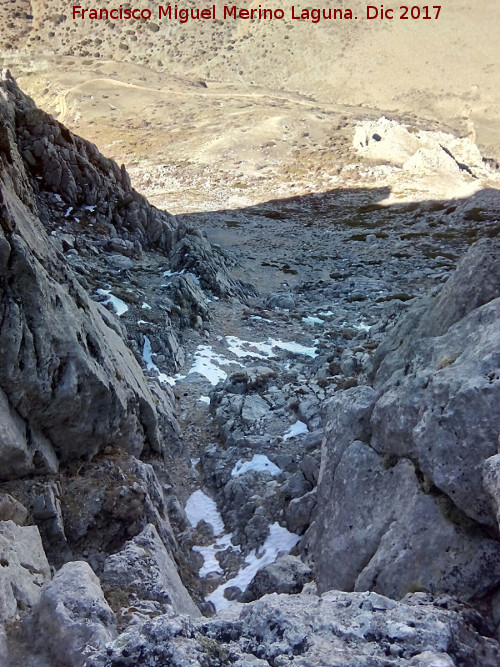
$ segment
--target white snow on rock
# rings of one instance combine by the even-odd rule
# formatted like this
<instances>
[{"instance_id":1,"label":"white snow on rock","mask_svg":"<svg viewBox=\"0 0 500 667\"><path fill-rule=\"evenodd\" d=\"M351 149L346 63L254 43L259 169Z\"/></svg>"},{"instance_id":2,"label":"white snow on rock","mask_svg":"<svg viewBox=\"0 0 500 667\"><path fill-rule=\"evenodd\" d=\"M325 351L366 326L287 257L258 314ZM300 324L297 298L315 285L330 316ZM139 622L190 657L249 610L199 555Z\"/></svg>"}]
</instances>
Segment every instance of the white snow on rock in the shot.
<instances>
[{"instance_id":1,"label":"white snow on rock","mask_svg":"<svg viewBox=\"0 0 500 667\"><path fill-rule=\"evenodd\" d=\"M233 363L228 359L214 352L210 346L202 345L196 351L194 357L194 362L188 374L197 373L205 377L212 385L216 385L219 381L227 379L227 372L222 369L220 365L227 365Z\"/></svg>"},{"instance_id":2,"label":"white snow on rock","mask_svg":"<svg viewBox=\"0 0 500 667\"><path fill-rule=\"evenodd\" d=\"M302 321L307 324L309 325L313 325L324 324L324 320L318 317L312 316L308 316L306 317L302 317Z\"/></svg>"},{"instance_id":3,"label":"white snow on rock","mask_svg":"<svg viewBox=\"0 0 500 667\"><path fill-rule=\"evenodd\" d=\"M196 490L188 499L185 508L186 515L189 522L193 527L197 526L199 522L203 520L211 526L215 535L218 536L224 532L224 524L215 502L200 490Z\"/></svg>"},{"instance_id":4,"label":"white snow on rock","mask_svg":"<svg viewBox=\"0 0 500 667\"><path fill-rule=\"evenodd\" d=\"M149 303L143 302L141 306L142 309L148 310L152 310L152 307L148 304Z\"/></svg>"},{"instance_id":5,"label":"white snow on rock","mask_svg":"<svg viewBox=\"0 0 500 667\"><path fill-rule=\"evenodd\" d=\"M97 293L102 296L107 296L107 299L102 303L106 306L110 302L115 312L118 316L122 315L129 310L129 309L125 302L112 294L110 290L97 289Z\"/></svg>"},{"instance_id":6,"label":"white snow on rock","mask_svg":"<svg viewBox=\"0 0 500 667\"><path fill-rule=\"evenodd\" d=\"M287 432L283 435L283 439L286 440L290 438L308 433L308 429L307 424L301 421L297 421L290 426Z\"/></svg>"},{"instance_id":7,"label":"white snow on rock","mask_svg":"<svg viewBox=\"0 0 500 667\"><path fill-rule=\"evenodd\" d=\"M198 399L198 401L208 405L210 404L210 397L208 396L200 396Z\"/></svg>"},{"instance_id":8,"label":"white snow on rock","mask_svg":"<svg viewBox=\"0 0 500 667\"><path fill-rule=\"evenodd\" d=\"M176 382L186 377L179 374L173 376L169 376L161 372L152 359L153 355L151 347L151 343L148 337L144 335L144 343L142 355L143 361L145 362L147 370L157 372L159 383L166 383L173 387Z\"/></svg>"},{"instance_id":9,"label":"white snow on rock","mask_svg":"<svg viewBox=\"0 0 500 667\"><path fill-rule=\"evenodd\" d=\"M299 355L304 355L313 358L317 357L317 351L316 347L308 347L296 342L290 341L284 341L272 339L271 338L270 343L273 347L277 347L286 351Z\"/></svg>"},{"instance_id":10,"label":"white snow on rock","mask_svg":"<svg viewBox=\"0 0 500 667\"><path fill-rule=\"evenodd\" d=\"M203 520L211 525L213 531L216 539L212 544L205 546L194 546L193 551L200 553L203 557L204 561L202 566L199 571L199 577L205 577L212 573L223 574L223 572L216 557L216 553L222 553L230 547L239 552L241 547L232 545L232 533L224 534L224 524L221 516L214 501L200 490L196 490L189 498L186 504L185 509L186 515L190 524L194 527L198 526L199 521Z\"/></svg>"},{"instance_id":11,"label":"white snow on rock","mask_svg":"<svg viewBox=\"0 0 500 667\"><path fill-rule=\"evenodd\" d=\"M224 597L225 590L231 586L235 586L244 591L252 580L257 572L263 567L276 561L277 557L282 553L289 553L291 549L295 546L300 539L298 535L292 533L276 522L269 527L269 535L260 550L252 550L245 560L246 566L233 578L221 585L205 599L213 603L218 612L228 607L233 603Z\"/></svg>"},{"instance_id":12,"label":"white snow on rock","mask_svg":"<svg viewBox=\"0 0 500 667\"><path fill-rule=\"evenodd\" d=\"M265 318L261 316L256 315L252 315L251 317L250 315L250 319L258 321L262 321L268 323L272 323L272 320Z\"/></svg>"},{"instance_id":13,"label":"white snow on rock","mask_svg":"<svg viewBox=\"0 0 500 667\"><path fill-rule=\"evenodd\" d=\"M272 349L269 344L243 340L233 336L226 336L226 341L228 344L228 350L237 357L240 358L251 357L261 359L266 359L270 356L272 356Z\"/></svg>"},{"instance_id":14,"label":"white snow on rock","mask_svg":"<svg viewBox=\"0 0 500 667\"><path fill-rule=\"evenodd\" d=\"M151 370L159 372L158 368L154 363L152 359L152 354L151 343L148 337L144 335L144 342L142 356L143 360L146 364L147 370Z\"/></svg>"},{"instance_id":15,"label":"white snow on rock","mask_svg":"<svg viewBox=\"0 0 500 667\"><path fill-rule=\"evenodd\" d=\"M177 374L173 376L169 376L165 373L159 372L158 377L159 382L162 383L166 383L170 385L171 386L175 386L176 382L186 378L186 376L178 374Z\"/></svg>"},{"instance_id":16,"label":"white snow on rock","mask_svg":"<svg viewBox=\"0 0 500 667\"><path fill-rule=\"evenodd\" d=\"M172 272L172 270L168 270L163 272L163 276L166 277L172 277L176 275L187 275L191 277L198 286L200 285L200 281L199 277L195 274L191 272L187 272L185 271L187 270L183 269L180 271Z\"/></svg>"},{"instance_id":17,"label":"white snow on rock","mask_svg":"<svg viewBox=\"0 0 500 667\"><path fill-rule=\"evenodd\" d=\"M249 461L238 460L231 473L232 476L239 476L251 471L267 472L273 476L281 475L282 471L278 466L271 462L266 455L259 454L255 454L251 460Z\"/></svg>"},{"instance_id":18,"label":"white snow on rock","mask_svg":"<svg viewBox=\"0 0 500 667\"><path fill-rule=\"evenodd\" d=\"M194 546L193 551L200 553L204 559L204 563L198 573L201 578L205 577L212 573L223 574L223 572L216 557L216 553L221 553L230 547L239 552L241 547L232 545L232 533L230 533L219 537L213 544L206 546Z\"/></svg>"},{"instance_id":19,"label":"white snow on rock","mask_svg":"<svg viewBox=\"0 0 500 667\"><path fill-rule=\"evenodd\" d=\"M351 324L349 322L345 321L343 323L342 321L342 326L349 327L358 331L368 331L371 329L371 325L367 325L366 323L362 322Z\"/></svg>"},{"instance_id":20,"label":"white snow on rock","mask_svg":"<svg viewBox=\"0 0 500 667\"><path fill-rule=\"evenodd\" d=\"M226 336L226 340L230 352L239 358L250 357L262 359L266 359L277 356L275 348L281 349L296 354L309 356L313 358L317 356L316 347L308 347L293 341L284 341L277 339L268 339L268 341L259 342L243 340L233 336Z\"/></svg>"}]
</instances>

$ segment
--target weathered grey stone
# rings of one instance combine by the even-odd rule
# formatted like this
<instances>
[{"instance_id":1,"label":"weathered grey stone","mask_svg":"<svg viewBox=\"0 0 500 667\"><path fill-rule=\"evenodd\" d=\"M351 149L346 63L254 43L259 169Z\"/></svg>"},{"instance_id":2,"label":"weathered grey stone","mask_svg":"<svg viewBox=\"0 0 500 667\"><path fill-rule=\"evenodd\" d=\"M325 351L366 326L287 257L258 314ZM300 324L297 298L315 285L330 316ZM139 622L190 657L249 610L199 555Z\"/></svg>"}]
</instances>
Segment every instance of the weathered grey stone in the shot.
<instances>
[{"instance_id":1,"label":"weathered grey stone","mask_svg":"<svg viewBox=\"0 0 500 667\"><path fill-rule=\"evenodd\" d=\"M376 392L365 386L343 392L328 403L312 546L320 589L373 590L398 598L410 590L446 591L469 599L500 582L500 545L489 528L497 528L496 458L500 424L500 299L495 297L500 290L499 261L491 242L482 242L471 248L439 295L413 307L377 351L379 368L375 381Z\"/></svg>"},{"instance_id":2,"label":"weathered grey stone","mask_svg":"<svg viewBox=\"0 0 500 667\"><path fill-rule=\"evenodd\" d=\"M410 311L392 329L378 348L374 356L374 368L377 372L375 385L380 386L389 379L392 374L410 364L414 365L416 360L414 346L429 338L435 339L448 331L452 325L458 322L474 310L492 301L500 296L500 261L498 251L498 244L489 239L484 239L474 244L458 264L456 270L450 277L436 297L426 297L414 305ZM425 344L420 346L424 350Z\"/></svg>"},{"instance_id":3,"label":"weathered grey stone","mask_svg":"<svg viewBox=\"0 0 500 667\"><path fill-rule=\"evenodd\" d=\"M311 524L317 502L317 490L316 488L301 497L292 499L285 511L285 518L287 523L288 529L292 532L302 535Z\"/></svg>"},{"instance_id":4,"label":"weathered grey stone","mask_svg":"<svg viewBox=\"0 0 500 667\"><path fill-rule=\"evenodd\" d=\"M138 599L158 601L164 609L169 605L178 613L199 616L200 612L190 597L179 576L174 562L160 539L154 526L150 524L135 538L125 544L121 551L108 557L104 565L102 581L106 591L119 590L129 595L134 594Z\"/></svg>"},{"instance_id":5,"label":"weathered grey stone","mask_svg":"<svg viewBox=\"0 0 500 667\"><path fill-rule=\"evenodd\" d=\"M25 524L28 517L28 511L24 505L7 493L0 493L0 521L12 521L20 526Z\"/></svg>"},{"instance_id":6,"label":"weathered grey stone","mask_svg":"<svg viewBox=\"0 0 500 667\"><path fill-rule=\"evenodd\" d=\"M30 623L31 636L38 650L49 655L58 664L63 664L69 667L81 667L85 662L87 655L92 651L103 647L116 636L115 617L103 595L98 579L86 562L75 561L65 564L44 589L40 600L33 613Z\"/></svg>"},{"instance_id":7,"label":"weathered grey stone","mask_svg":"<svg viewBox=\"0 0 500 667\"><path fill-rule=\"evenodd\" d=\"M288 310L291 310L295 308L295 300L291 294L283 293L271 293L268 297L266 301L266 306L270 308L276 308Z\"/></svg>"},{"instance_id":8,"label":"weathered grey stone","mask_svg":"<svg viewBox=\"0 0 500 667\"><path fill-rule=\"evenodd\" d=\"M43 585L50 580L50 568L42 546L39 532L37 526L19 526L12 521L1 521L0 529L0 623L14 618L18 613L32 608L40 598Z\"/></svg>"},{"instance_id":9,"label":"weathered grey stone","mask_svg":"<svg viewBox=\"0 0 500 667\"><path fill-rule=\"evenodd\" d=\"M302 562L299 558L288 555L278 557L275 562L260 569L255 576L246 589L240 601L243 602L251 602L273 592L280 593L296 594L301 592L305 584L311 581L312 577L312 573L309 567Z\"/></svg>"},{"instance_id":10,"label":"weathered grey stone","mask_svg":"<svg viewBox=\"0 0 500 667\"><path fill-rule=\"evenodd\" d=\"M4 391L0 388L0 460L2 463L0 474L0 479L8 479L12 476L25 474L30 470L31 456L27 446L26 431L23 421L10 407L7 396Z\"/></svg>"},{"instance_id":11,"label":"weathered grey stone","mask_svg":"<svg viewBox=\"0 0 500 667\"><path fill-rule=\"evenodd\" d=\"M481 667L496 667L500 658L500 645L488 637L489 628L483 626L479 615L471 609L448 600L434 600L422 594L408 596L402 602L395 602L374 593L345 593L332 591L319 598L312 594L286 595L269 595L254 603L234 606L216 618L193 622L169 615L162 616L130 629L107 648L88 659L87 667L116 667L126 664L135 665L147 660L154 664L166 664L176 667L201 665L246 664L272 664L276 665L295 664L308 667L385 667L410 664L431 667L447 667L452 664L475 665L479 657Z\"/></svg>"},{"instance_id":12,"label":"weathered grey stone","mask_svg":"<svg viewBox=\"0 0 500 667\"><path fill-rule=\"evenodd\" d=\"M437 487L451 497L460 509L479 522L492 525L496 522L490 499L483 488L482 475L482 462L496 453L500 418L500 383L495 370L500 366L500 331L498 325L500 314L500 298L471 312L444 335L434 338L431 346L426 339L413 346L417 366L396 385L389 384L373 413L372 426L374 434L372 444L379 452L416 458L423 473L427 475Z\"/></svg>"},{"instance_id":13,"label":"weathered grey stone","mask_svg":"<svg viewBox=\"0 0 500 667\"><path fill-rule=\"evenodd\" d=\"M338 501L329 508L329 516L320 511L315 528L316 534L315 559L320 591L335 588L346 590L375 590L398 599L411 590L452 593L464 598L470 598L489 588L500 576L500 544L488 538L471 534L466 519L460 525L450 520L454 509L446 498L436 498L421 490L413 465L403 458L393 467L385 467L382 458L361 442L354 442L345 452L333 479L331 493Z\"/></svg>"},{"instance_id":14,"label":"weathered grey stone","mask_svg":"<svg viewBox=\"0 0 500 667\"><path fill-rule=\"evenodd\" d=\"M333 498L333 480L336 468L341 459L346 448L356 439L368 439L371 432L370 423L371 416L377 397L375 392L371 387L363 386L339 392L325 404L325 426L318 483L319 494L318 499L321 507L329 508ZM324 516L327 522L328 509ZM317 518L321 522L323 514Z\"/></svg>"},{"instance_id":15,"label":"weathered grey stone","mask_svg":"<svg viewBox=\"0 0 500 667\"><path fill-rule=\"evenodd\" d=\"M437 653L430 651L425 651L411 659L408 664L414 667L454 667L456 663L452 659L447 653Z\"/></svg>"},{"instance_id":16,"label":"weathered grey stone","mask_svg":"<svg viewBox=\"0 0 500 667\"><path fill-rule=\"evenodd\" d=\"M4 626L0 623L0 664L6 667L10 667L9 652L7 642L7 638Z\"/></svg>"},{"instance_id":17,"label":"weathered grey stone","mask_svg":"<svg viewBox=\"0 0 500 667\"><path fill-rule=\"evenodd\" d=\"M496 513L496 518L500 527L500 454L492 456L484 461L482 472L484 487L491 499Z\"/></svg>"},{"instance_id":18,"label":"weathered grey stone","mask_svg":"<svg viewBox=\"0 0 500 667\"><path fill-rule=\"evenodd\" d=\"M257 394L245 396L242 408L241 417L244 424L250 425L259 420L268 416L270 409L268 403Z\"/></svg>"}]
</instances>

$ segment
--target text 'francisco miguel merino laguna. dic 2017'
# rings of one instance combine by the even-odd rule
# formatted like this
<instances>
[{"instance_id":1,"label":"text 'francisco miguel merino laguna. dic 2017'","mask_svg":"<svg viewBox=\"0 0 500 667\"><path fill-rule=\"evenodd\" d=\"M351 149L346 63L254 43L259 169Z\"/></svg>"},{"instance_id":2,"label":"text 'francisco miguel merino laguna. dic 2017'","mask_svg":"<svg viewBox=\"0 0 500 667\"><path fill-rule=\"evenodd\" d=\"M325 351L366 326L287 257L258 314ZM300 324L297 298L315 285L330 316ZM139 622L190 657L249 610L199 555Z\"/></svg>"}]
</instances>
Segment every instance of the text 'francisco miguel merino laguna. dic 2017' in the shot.
<instances>
[{"instance_id":1,"label":"text 'francisco miguel merino laguna. dic 2017'","mask_svg":"<svg viewBox=\"0 0 500 667\"><path fill-rule=\"evenodd\" d=\"M280 20L285 18L285 13L288 18L299 20L307 20L313 23L318 23L323 20L357 20L358 16L350 8L332 8L328 9L310 8L299 8L293 5L284 9L278 8L274 9L264 8L260 5L248 9L225 5L217 10L216 4L203 8L182 8L177 5L158 6L156 13L148 9L124 7L120 4L119 8L107 9L86 8L79 6L72 6L72 17L75 21L79 19L88 20L141 20L145 21L153 19L164 20L172 20L185 23L191 20L213 20L217 19L228 20ZM369 20L379 19L392 20L398 18L402 20L415 19L433 20L439 17L441 6L399 6L399 11L385 8L381 5L366 5L362 12L358 12L362 18Z\"/></svg>"}]
</instances>

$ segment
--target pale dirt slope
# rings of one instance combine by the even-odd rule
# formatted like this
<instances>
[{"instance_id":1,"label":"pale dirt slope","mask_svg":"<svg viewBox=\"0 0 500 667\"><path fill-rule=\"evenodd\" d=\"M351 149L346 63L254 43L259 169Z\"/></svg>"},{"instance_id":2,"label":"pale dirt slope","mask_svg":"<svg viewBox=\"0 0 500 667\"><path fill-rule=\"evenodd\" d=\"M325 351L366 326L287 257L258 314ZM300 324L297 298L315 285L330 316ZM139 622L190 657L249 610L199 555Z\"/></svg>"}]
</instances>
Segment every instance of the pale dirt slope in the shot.
<instances>
[{"instance_id":1,"label":"pale dirt slope","mask_svg":"<svg viewBox=\"0 0 500 667\"><path fill-rule=\"evenodd\" d=\"M126 82L127 68L120 72L121 63L136 63L158 71L189 78L297 91L325 104L337 103L374 107L395 115L413 112L422 117L450 121L461 134L474 137L489 156L498 156L499 137L498 122L500 79L498 71L500 6L496 0L486 0L480 3L458 0L443 7L438 21L371 21L363 20L366 3L357 1L332 3L337 7L351 6L359 21L323 21L317 24L290 19L292 2L271 0L261 5L268 8L284 7L287 17L282 21L191 21L182 25L175 21L153 20L144 23L120 21L72 21L70 4L62 0L34 0L30 2L4 2L0 5L4 59L18 75L15 64L21 62L17 53L12 57L12 50L23 44L28 57L35 58L29 69L36 67L38 59L53 54L73 56L73 62L57 63L57 70L67 68L80 81L75 72L95 58L114 59L117 63L117 77ZM155 16L159 3L137 0L131 6L152 8ZM212 3L179 3L183 7L207 7ZM242 0L237 7L258 7L259 3ZM224 2L217 0L217 15L221 18ZM331 3L319 1L313 5L322 8L333 7ZM103 2L98 7L116 7L121 3ZM400 3L386 2L385 7L399 7ZM306 7L297 2L296 8Z\"/></svg>"}]
</instances>

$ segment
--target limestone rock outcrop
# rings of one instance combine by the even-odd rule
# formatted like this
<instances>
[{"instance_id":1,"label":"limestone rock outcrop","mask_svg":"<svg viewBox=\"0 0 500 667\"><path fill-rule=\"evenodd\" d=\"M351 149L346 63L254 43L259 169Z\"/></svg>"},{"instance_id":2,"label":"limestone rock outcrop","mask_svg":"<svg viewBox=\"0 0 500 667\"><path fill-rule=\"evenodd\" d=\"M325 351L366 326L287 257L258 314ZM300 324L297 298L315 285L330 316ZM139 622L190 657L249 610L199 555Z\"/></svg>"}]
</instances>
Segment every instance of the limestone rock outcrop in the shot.
<instances>
[{"instance_id":1,"label":"limestone rock outcrop","mask_svg":"<svg viewBox=\"0 0 500 667\"><path fill-rule=\"evenodd\" d=\"M36 526L19 526L10 520L0 522L0 623L12 620L21 612L29 610L39 601L42 590L42 586L50 581L50 567L44 552L39 532Z\"/></svg>"},{"instance_id":2,"label":"limestone rock outcrop","mask_svg":"<svg viewBox=\"0 0 500 667\"><path fill-rule=\"evenodd\" d=\"M85 662L87 655L94 650L103 647L116 636L116 623L114 615L103 594L97 577L87 563L76 561L65 564L45 588L30 620L30 631L35 645L42 654L46 653L57 664L63 664L69 667L81 667Z\"/></svg>"},{"instance_id":3,"label":"limestone rock outcrop","mask_svg":"<svg viewBox=\"0 0 500 667\"><path fill-rule=\"evenodd\" d=\"M90 458L107 445L115 444L138 455L145 447L157 452L162 448L156 415L155 402L139 366L107 312L89 298L74 274L54 248L38 214L38 201L28 170L25 142L30 138L44 147L39 157L45 174L48 167L44 162L56 149L50 147L73 142L74 174L68 172L63 180L63 195L72 198L80 196L87 182L101 188L103 182L79 163L84 162L86 144L73 138L53 120L54 136L39 119L41 114L8 77L1 82L0 127L1 194L0 215L1 226L0 375L2 427L0 443L1 479L7 479L41 471L56 472L59 463L78 458ZM69 170L72 163L68 153L64 162ZM86 186L86 197L93 189ZM74 177L81 167L79 178Z\"/></svg>"},{"instance_id":4,"label":"limestone rock outcrop","mask_svg":"<svg viewBox=\"0 0 500 667\"><path fill-rule=\"evenodd\" d=\"M157 603L158 609L164 612L169 606L178 613L197 616L201 614L184 587L177 571L176 566L166 549L153 525L149 524L140 534L124 545L120 552L110 555L104 565L102 580L105 591L121 591L122 595L129 596L131 606L133 602L133 597Z\"/></svg>"},{"instance_id":5,"label":"limestone rock outcrop","mask_svg":"<svg viewBox=\"0 0 500 667\"><path fill-rule=\"evenodd\" d=\"M500 583L500 546L497 520L495 462L499 444L500 412L500 271L498 243L487 240L476 243L460 261L455 272L439 292L416 303L388 335L375 354L373 387L363 386L346 391L331 400L327 408L327 425L323 445L315 526L311 530L311 544L320 590L373 590L397 599L414 590L453 594L467 600L485 595Z\"/></svg>"},{"instance_id":6,"label":"limestone rock outcrop","mask_svg":"<svg viewBox=\"0 0 500 667\"><path fill-rule=\"evenodd\" d=\"M450 134L434 131L421 131L416 128L403 125L396 121L382 117L377 120L364 121L357 124L353 139L353 146L361 155L393 164L417 175L438 174L456 177L461 174L483 173L484 164L478 147L468 138L457 138Z\"/></svg>"},{"instance_id":7,"label":"limestone rock outcrop","mask_svg":"<svg viewBox=\"0 0 500 667\"><path fill-rule=\"evenodd\" d=\"M85 667L105 667L142 664L146 659L152 664L167 664L173 667L232 664L241 667L252 665L290 665L336 667L388 667L392 665L439 667L480 664L485 667L497 666L500 655L497 642L488 638L488 628L476 612L447 598L434 601L424 594L409 595L399 603L374 593L345 593L332 591L318 598L315 594L285 595L269 595L254 603L232 607L220 618L197 622L170 615L161 616L131 629L103 650L89 658Z\"/></svg>"},{"instance_id":8,"label":"limestone rock outcrop","mask_svg":"<svg viewBox=\"0 0 500 667\"><path fill-rule=\"evenodd\" d=\"M137 456L143 451L160 452L169 436L174 419L168 397L152 393L136 360L124 341L124 333L116 318L90 298L84 289L87 270L76 258L71 265L51 237L55 204L68 208L63 219L74 213L74 228L86 231L67 241L67 247L85 247L92 238L93 252L108 246L109 238L117 240L113 248L125 244L127 254L141 253L141 247L160 250L176 272L192 271L201 284L221 294L245 292L245 286L229 276L222 251L216 249L197 231L191 230L165 212L157 210L132 188L125 168L102 156L94 145L76 136L40 109L22 93L7 71L0 81L0 161L1 165L0 308L0 443L1 479L9 479L35 472L55 472L60 462L90 458L106 446L117 446ZM193 284L190 292L182 291L183 298L189 300L190 320L180 322L181 327L197 325L191 319L205 316L206 307L200 290Z\"/></svg>"}]
</instances>

